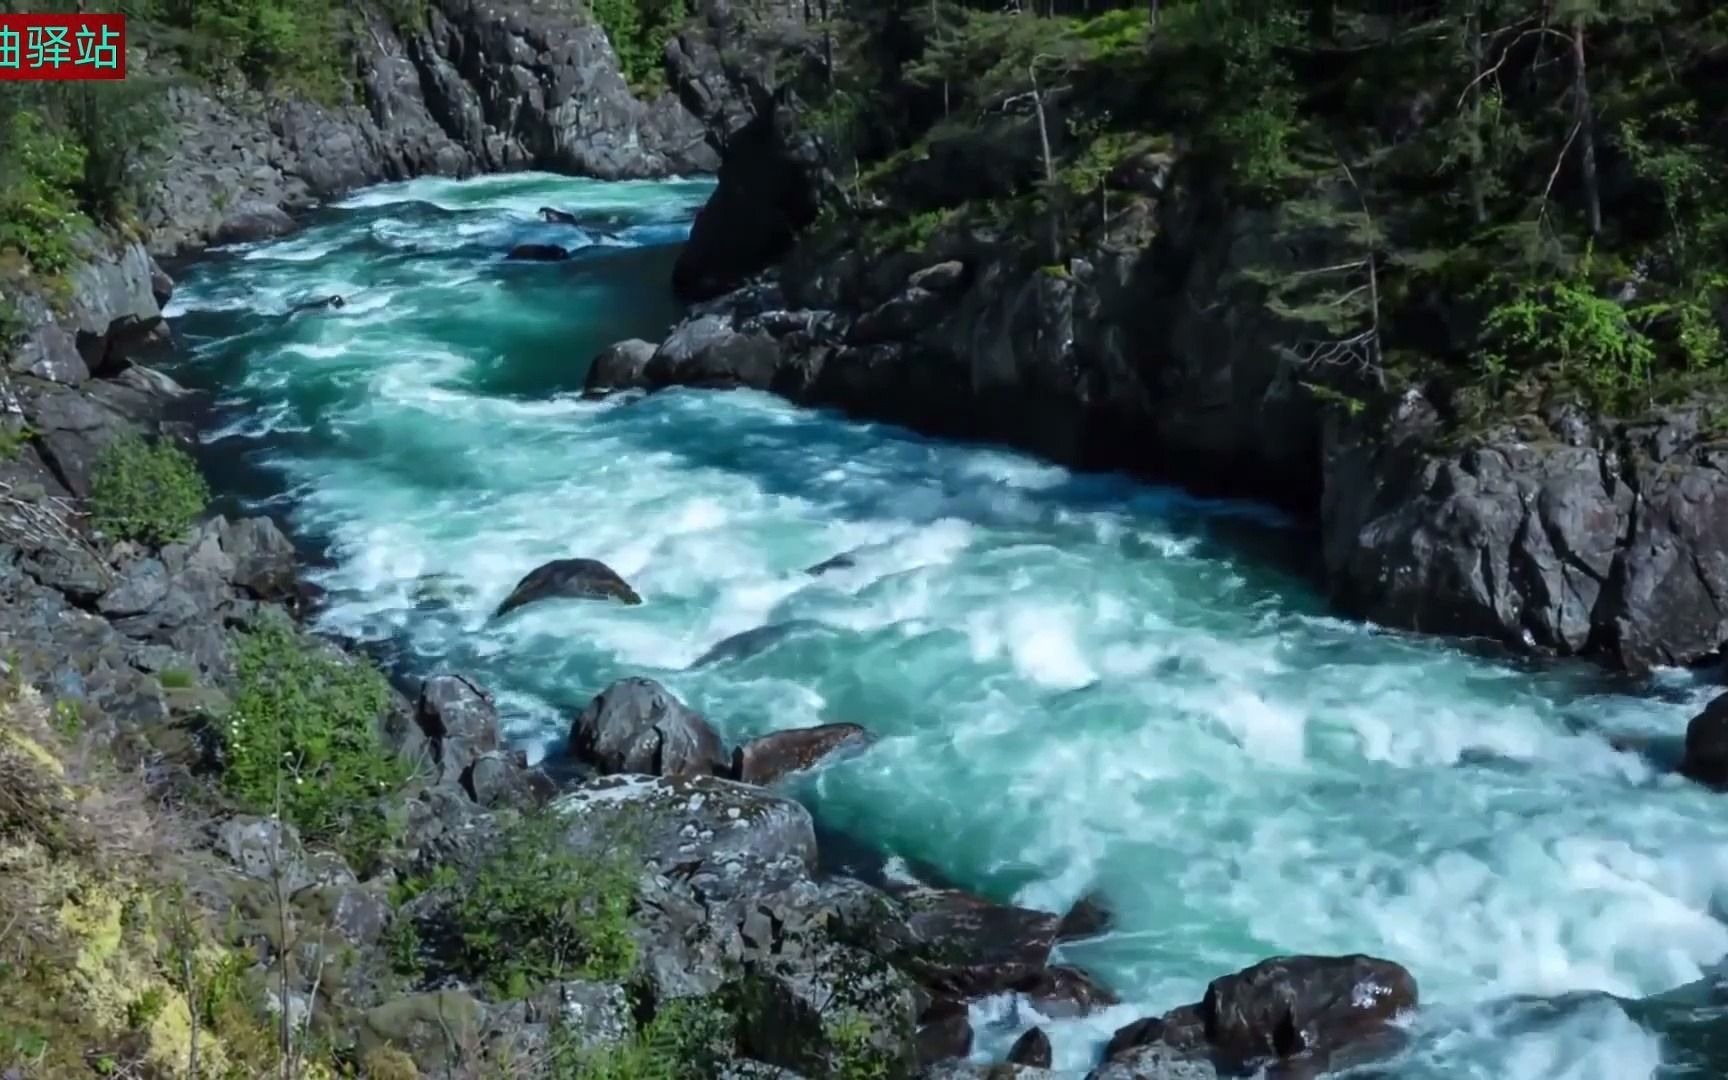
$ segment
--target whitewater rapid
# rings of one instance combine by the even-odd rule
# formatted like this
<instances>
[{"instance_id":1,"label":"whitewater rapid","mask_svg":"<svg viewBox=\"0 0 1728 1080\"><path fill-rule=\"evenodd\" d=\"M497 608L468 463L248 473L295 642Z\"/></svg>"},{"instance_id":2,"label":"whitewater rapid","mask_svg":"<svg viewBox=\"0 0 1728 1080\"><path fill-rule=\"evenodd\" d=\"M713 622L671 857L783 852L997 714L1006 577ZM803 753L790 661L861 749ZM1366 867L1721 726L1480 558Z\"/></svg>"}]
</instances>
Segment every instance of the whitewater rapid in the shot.
<instances>
[{"instance_id":1,"label":"whitewater rapid","mask_svg":"<svg viewBox=\"0 0 1728 1080\"><path fill-rule=\"evenodd\" d=\"M326 629L366 641L409 671L467 671L497 692L511 738L538 753L558 746L574 710L612 679L635 673L661 679L733 738L828 721L857 721L882 737L867 753L823 769L794 787L825 827L994 898L1058 910L1088 890L1104 893L1119 920L1113 933L1064 952L1117 989L1127 1004L1083 1020L1048 1022L1062 1068L1079 1077L1115 1025L1199 997L1207 981L1277 952L1373 952L1411 968L1426 1002L1397 1077L1625 1079L1659 1075L1664 1041L1619 1003L1697 980L1728 951L1728 804L1609 744L1608 732L1676 737L1710 690L1679 673L1632 685L1580 667L1525 665L1442 642L1386 633L1329 616L1308 580L1312 536L1269 511L1066 470L998 449L944 443L794 408L754 392L677 392L591 403L578 395L589 357L618 337L658 337L677 313L665 290L672 258L707 182L609 184L525 175L463 182L421 181L372 189L324 211L293 238L218 253L186 273L169 312L189 352L174 373L217 397L203 452L232 499L283 515L318 553ZM601 558L645 596L641 607L549 602L498 624L487 616L522 574L549 558ZM1000 1053L1035 1017L1022 1001L979 1005L979 1058ZM508 264L501 254L529 240L581 248L566 264ZM283 315L294 302L335 292L349 300L342 311ZM542 204L577 212L583 229L538 223ZM732 634L778 627L692 667ZM804 568L846 551L854 565L813 577Z\"/></svg>"}]
</instances>

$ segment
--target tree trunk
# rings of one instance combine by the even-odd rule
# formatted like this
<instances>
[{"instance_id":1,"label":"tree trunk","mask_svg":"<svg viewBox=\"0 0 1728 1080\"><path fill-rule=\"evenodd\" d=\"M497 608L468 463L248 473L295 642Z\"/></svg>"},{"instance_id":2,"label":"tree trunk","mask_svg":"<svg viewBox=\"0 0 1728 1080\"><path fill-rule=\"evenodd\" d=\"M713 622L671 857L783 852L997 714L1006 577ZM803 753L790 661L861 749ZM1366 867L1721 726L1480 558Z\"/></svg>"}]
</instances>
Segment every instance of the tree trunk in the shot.
<instances>
[{"instance_id":1,"label":"tree trunk","mask_svg":"<svg viewBox=\"0 0 1728 1080\"><path fill-rule=\"evenodd\" d=\"M1583 20L1574 23L1572 39L1574 74L1574 102L1580 147L1580 170L1590 234L1594 236L1599 235L1602 225L1593 112L1587 79Z\"/></svg>"},{"instance_id":2,"label":"tree trunk","mask_svg":"<svg viewBox=\"0 0 1728 1080\"><path fill-rule=\"evenodd\" d=\"M1155 32L1158 27L1160 8L1160 0L1149 0L1149 16L1148 23L1150 31Z\"/></svg>"},{"instance_id":3,"label":"tree trunk","mask_svg":"<svg viewBox=\"0 0 1728 1080\"><path fill-rule=\"evenodd\" d=\"M824 62L828 84L830 92L834 91L836 84L836 75L834 67L833 35L829 7L829 0L821 0L820 7L820 14L823 25L823 38Z\"/></svg>"},{"instance_id":4,"label":"tree trunk","mask_svg":"<svg viewBox=\"0 0 1728 1080\"><path fill-rule=\"evenodd\" d=\"M1055 173L1045 105L1036 75L1036 59L1027 67L1039 130L1046 188L1046 196L1049 201L1049 240L1052 262L1060 261L1060 240L1056 221L1055 188Z\"/></svg>"}]
</instances>

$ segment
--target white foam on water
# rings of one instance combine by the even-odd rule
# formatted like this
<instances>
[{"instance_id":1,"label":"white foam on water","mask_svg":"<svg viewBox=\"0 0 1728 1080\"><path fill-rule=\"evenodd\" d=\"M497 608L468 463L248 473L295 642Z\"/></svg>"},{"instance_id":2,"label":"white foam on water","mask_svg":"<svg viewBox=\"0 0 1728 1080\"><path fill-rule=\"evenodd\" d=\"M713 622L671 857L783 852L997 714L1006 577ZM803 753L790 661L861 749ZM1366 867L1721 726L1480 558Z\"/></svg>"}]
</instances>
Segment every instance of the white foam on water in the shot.
<instances>
[{"instance_id":1,"label":"white foam on water","mask_svg":"<svg viewBox=\"0 0 1728 1080\"><path fill-rule=\"evenodd\" d=\"M575 288L528 303L470 264L411 260L373 281L339 243L327 260L276 259L269 244L188 279L174 313L222 313L249 293L271 301L352 287L359 308L205 348L248 350L241 390L255 408L207 437L234 441L315 428L319 442L272 445L300 527L330 542L328 628L394 644L424 665L468 670L497 691L510 736L537 755L557 749L572 711L613 678L640 673L662 679L733 737L830 720L860 721L882 737L869 751L819 770L806 789L823 821L887 851L892 873L927 862L975 890L1055 911L1095 888L1118 910L1113 934L1063 950L1122 992L1126 1004L1085 1020L1043 1020L1008 998L977 1004L980 1055L999 1053L1034 1020L1049 1028L1064 1075L1080 1076L1116 1024L1199 998L1208 980L1278 952L1375 952L1410 966L1427 1002L1399 1077L1639 1080L1657 1069L1660 1042L1611 1003L1513 1026L1499 1018L1508 995L1601 991L1636 998L1692 980L1727 951L1728 819L1717 800L1610 746L1601 731L1677 736L1708 690L1680 672L1659 675L1649 695L1602 689L1582 669L1539 672L1328 616L1303 586L1234 546L1245 529L1271 546L1311 543L1276 512L1068 472L1006 451L942 444L798 410L760 394L668 392L625 403L486 392L476 376L557 358L516 355L486 333L429 336L418 321L448 312L447 329L577 325L609 297ZM461 213L385 234L391 241L464 243L464 229L512 227L542 205L679 223L697 190L531 177L417 181L358 193L298 251L345 240L416 200ZM493 621L492 608L535 565L574 556L602 559L634 584L642 606L552 600ZM780 629L708 664L689 665L734 634L772 626ZM804 568L844 553L852 562L812 577ZM572 365L595 350L573 338Z\"/></svg>"}]
</instances>

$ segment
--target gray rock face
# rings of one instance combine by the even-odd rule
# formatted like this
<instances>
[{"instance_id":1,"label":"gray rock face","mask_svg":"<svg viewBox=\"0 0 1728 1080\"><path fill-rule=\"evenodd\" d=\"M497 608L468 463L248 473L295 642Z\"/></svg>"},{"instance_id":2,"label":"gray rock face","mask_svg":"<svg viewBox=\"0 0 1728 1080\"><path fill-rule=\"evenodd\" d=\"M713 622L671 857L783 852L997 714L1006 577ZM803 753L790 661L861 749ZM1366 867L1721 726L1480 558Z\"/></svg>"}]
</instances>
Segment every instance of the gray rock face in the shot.
<instances>
[{"instance_id":1,"label":"gray rock face","mask_svg":"<svg viewBox=\"0 0 1728 1080\"><path fill-rule=\"evenodd\" d=\"M645 103L630 94L606 35L576 8L528 0L430 0L423 29L405 33L372 12L356 42L357 103L334 108L249 95L215 97L194 86L177 87L168 97L168 120L177 130L158 190L143 212L153 253L176 254L203 244L250 241L278 234L293 224L287 214L364 184L428 174L463 176L481 172L539 169L610 179L704 173L717 169L725 131L669 94ZM738 95L715 50L696 50L671 71L675 89L695 79L715 98L713 123L722 124L720 100L732 102Z\"/></svg>"},{"instance_id":2,"label":"gray rock face","mask_svg":"<svg viewBox=\"0 0 1728 1080\"><path fill-rule=\"evenodd\" d=\"M590 781L557 800L553 806L570 817L570 844L583 851L628 832L645 862L686 882L699 884L710 898L718 899L745 891L770 892L775 881L799 881L815 868L816 844L812 819L802 805L764 790L711 777L663 777L619 776Z\"/></svg>"},{"instance_id":3,"label":"gray rock face","mask_svg":"<svg viewBox=\"0 0 1728 1080\"><path fill-rule=\"evenodd\" d=\"M641 604L641 598L622 578L604 564L592 559L577 558L554 560L533 570L522 579L494 612L494 617L500 617L524 605L549 598L615 600L632 605Z\"/></svg>"},{"instance_id":4,"label":"gray rock face","mask_svg":"<svg viewBox=\"0 0 1728 1080\"><path fill-rule=\"evenodd\" d=\"M617 682L595 697L577 718L570 733L572 755L607 774L628 773L664 776L698 776L724 773L728 765L722 742L706 720L659 684L644 678L631 678Z\"/></svg>"},{"instance_id":5,"label":"gray rock face","mask_svg":"<svg viewBox=\"0 0 1728 1080\"><path fill-rule=\"evenodd\" d=\"M1670 412L1646 428L1571 426L1569 442L1525 438L1512 431L1492 432L1476 446L1454 451L1429 449L1425 404L1411 398L1385 431L1334 432L1329 441L1322 518L1326 564L1343 605L1378 622L1425 631L1484 636L1553 653L1597 655L1632 671L1696 661L1716 652L1728 637L1728 546L1728 455L1704 441L1691 411Z\"/></svg>"},{"instance_id":6,"label":"gray rock face","mask_svg":"<svg viewBox=\"0 0 1728 1080\"><path fill-rule=\"evenodd\" d=\"M233 564L232 581L259 599L280 600L294 596L297 590L297 557L292 542L270 518L254 517L231 522L221 521L218 535L221 548Z\"/></svg>"},{"instance_id":7,"label":"gray rock face","mask_svg":"<svg viewBox=\"0 0 1728 1080\"><path fill-rule=\"evenodd\" d=\"M1116 1058L1111 1059L1089 1074L1088 1080L1217 1080L1219 1074L1210 1063L1184 1055L1167 1047L1154 1045L1135 1048Z\"/></svg>"}]
</instances>

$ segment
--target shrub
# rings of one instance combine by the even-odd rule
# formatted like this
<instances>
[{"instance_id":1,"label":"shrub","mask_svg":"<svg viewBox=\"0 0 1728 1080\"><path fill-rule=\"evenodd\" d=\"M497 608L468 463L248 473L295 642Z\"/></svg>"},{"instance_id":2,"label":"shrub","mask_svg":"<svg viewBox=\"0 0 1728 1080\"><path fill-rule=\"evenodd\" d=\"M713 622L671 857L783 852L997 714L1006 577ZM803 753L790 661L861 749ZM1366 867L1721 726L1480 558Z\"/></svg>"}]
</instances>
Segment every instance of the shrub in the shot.
<instances>
[{"instance_id":1,"label":"shrub","mask_svg":"<svg viewBox=\"0 0 1728 1080\"><path fill-rule=\"evenodd\" d=\"M663 88L665 48L672 34L688 15L686 0L589 0L590 10L597 23L605 30L617 56L624 76L633 88L643 91L656 91Z\"/></svg>"},{"instance_id":2,"label":"shrub","mask_svg":"<svg viewBox=\"0 0 1728 1080\"><path fill-rule=\"evenodd\" d=\"M1545 363L1556 364L1562 380L1582 385L1601 400L1611 401L1617 393L1647 386L1656 357L1650 339L1635 326L1627 310L1614 300L1599 295L1583 280L1518 285L1511 298L1491 309L1481 328L1485 344L1478 357L1480 368L1494 381L1510 370Z\"/></svg>"},{"instance_id":3,"label":"shrub","mask_svg":"<svg viewBox=\"0 0 1728 1080\"><path fill-rule=\"evenodd\" d=\"M478 867L452 913L458 966L467 977L489 983L501 996L522 997L544 983L571 977L619 979L635 964L635 944L629 933L629 918L636 894L636 872L625 852L615 849L606 856L581 856L563 845L563 820L555 812L524 818L507 828L491 855Z\"/></svg>"},{"instance_id":4,"label":"shrub","mask_svg":"<svg viewBox=\"0 0 1728 1080\"><path fill-rule=\"evenodd\" d=\"M710 1075L731 1048L732 1022L724 1010L709 1001L699 999L676 1002L664 1008L630 1040L619 1044L591 1049L576 1043L562 1026L554 1030L550 1048L550 1076L555 1080L679 1080Z\"/></svg>"},{"instance_id":5,"label":"shrub","mask_svg":"<svg viewBox=\"0 0 1728 1080\"><path fill-rule=\"evenodd\" d=\"M35 109L21 109L0 115L0 209L0 251L11 250L22 256L37 273L52 276L64 274L75 263L74 235L82 218L77 195L85 167L86 149Z\"/></svg>"},{"instance_id":6,"label":"shrub","mask_svg":"<svg viewBox=\"0 0 1728 1080\"><path fill-rule=\"evenodd\" d=\"M308 839L332 843L362 865L369 863L388 838L388 823L378 811L377 800L407 781L408 769L379 741L378 724L389 702L389 687L371 665L328 652L299 634L282 617L268 619L242 637L236 661L238 687L224 735L225 787L237 801L257 812L277 811Z\"/></svg>"},{"instance_id":7,"label":"shrub","mask_svg":"<svg viewBox=\"0 0 1728 1080\"><path fill-rule=\"evenodd\" d=\"M158 675L158 680L161 686L166 689L188 689L196 685L196 677L193 672L180 668L172 668L161 671Z\"/></svg>"},{"instance_id":8,"label":"shrub","mask_svg":"<svg viewBox=\"0 0 1728 1080\"><path fill-rule=\"evenodd\" d=\"M92 476L90 506L93 522L105 533L120 538L164 545L182 536L204 510L209 498L208 488L192 458L174 445L162 442L152 444L134 436L118 440L99 457Z\"/></svg>"},{"instance_id":9,"label":"shrub","mask_svg":"<svg viewBox=\"0 0 1728 1080\"><path fill-rule=\"evenodd\" d=\"M208 78L240 78L259 88L281 84L328 104L341 100L347 81L337 62L350 52L342 46L344 6L328 0L153 0L150 14L174 30L175 51L192 71Z\"/></svg>"}]
</instances>

